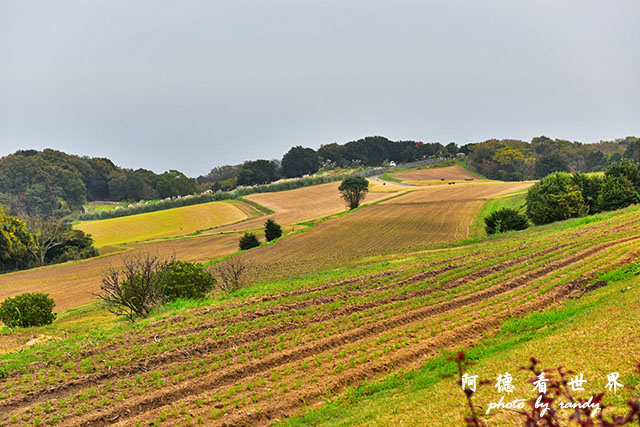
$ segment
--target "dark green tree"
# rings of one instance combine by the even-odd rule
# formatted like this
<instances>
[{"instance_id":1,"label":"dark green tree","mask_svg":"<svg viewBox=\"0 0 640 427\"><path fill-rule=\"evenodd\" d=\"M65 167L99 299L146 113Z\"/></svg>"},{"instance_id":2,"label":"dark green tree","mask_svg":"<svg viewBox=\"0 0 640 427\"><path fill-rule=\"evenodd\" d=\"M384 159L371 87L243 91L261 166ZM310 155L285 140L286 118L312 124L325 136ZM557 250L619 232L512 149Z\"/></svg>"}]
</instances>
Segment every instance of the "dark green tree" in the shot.
<instances>
[{"instance_id":1,"label":"dark green tree","mask_svg":"<svg viewBox=\"0 0 640 427\"><path fill-rule=\"evenodd\" d=\"M565 172L570 171L567 157L559 153L555 153L546 155L538 159L535 164L535 174L537 178L543 178L546 176L555 172Z\"/></svg>"},{"instance_id":2,"label":"dark green tree","mask_svg":"<svg viewBox=\"0 0 640 427\"><path fill-rule=\"evenodd\" d=\"M312 174L318 171L321 160L319 155L312 148L304 148L301 146L292 147L283 157L282 162L282 171L284 176L288 178L299 177L308 174Z\"/></svg>"},{"instance_id":3,"label":"dark green tree","mask_svg":"<svg viewBox=\"0 0 640 427\"><path fill-rule=\"evenodd\" d=\"M276 223L273 219L269 219L265 222L264 229L266 241L271 241L282 236L282 229L280 225Z\"/></svg>"},{"instance_id":4,"label":"dark green tree","mask_svg":"<svg viewBox=\"0 0 640 427\"><path fill-rule=\"evenodd\" d=\"M239 242L239 246L240 250L247 250L256 247L260 245L260 243L255 233L246 233L240 238Z\"/></svg>"},{"instance_id":5,"label":"dark green tree","mask_svg":"<svg viewBox=\"0 0 640 427\"><path fill-rule=\"evenodd\" d=\"M341 192L343 198L348 204L350 209L357 208L361 202L365 198L368 191L368 183L367 179L361 176L349 176L344 179L339 187L339 191Z\"/></svg>"}]
</instances>

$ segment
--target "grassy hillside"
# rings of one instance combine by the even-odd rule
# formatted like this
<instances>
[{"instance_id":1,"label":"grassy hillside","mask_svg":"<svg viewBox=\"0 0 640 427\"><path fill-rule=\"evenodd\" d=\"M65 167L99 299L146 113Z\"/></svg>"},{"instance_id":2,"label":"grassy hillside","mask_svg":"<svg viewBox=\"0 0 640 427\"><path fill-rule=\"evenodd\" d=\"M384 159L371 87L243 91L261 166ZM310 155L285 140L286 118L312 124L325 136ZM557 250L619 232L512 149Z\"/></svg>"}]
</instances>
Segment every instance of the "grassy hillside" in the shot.
<instances>
[{"instance_id":1,"label":"grassy hillside","mask_svg":"<svg viewBox=\"0 0 640 427\"><path fill-rule=\"evenodd\" d=\"M130 425L207 423L211 425L266 424L345 395L361 406L361 418L341 412L321 410L316 421L335 424L365 421L373 424L432 424L430 416L459 426L463 409L459 408L453 381L440 383L440 374L448 371L440 356L442 349L476 348L475 357L489 364L476 368L483 377L507 370L522 384L517 368L530 356L553 351L559 359L548 359L550 365L572 353L570 348L593 353L594 332L612 341L601 341L603 371L593 373L594 385L614 363L623 381L632 382L629 365L635 353L621 353L620 334L624 335L633 352L638 344L625 328L633 319L617 318L626 308L621 295L615 284L597 291L601 297L611 291L610 307L595 300L583 290L603 278L622 277L616 270L636 260L640 251L640 208L634 207L622 211L550 225L449 248L372 258L292 280L251 286L230 297L218 297L190 308L178 307L136 324L94 328L89 334L78 333L60 340L0 357L5 376L0 383L0 417L4 424L17 420L19 424ZM410 394L416 373L397 384L410 390L392 405L376 395L383 409L368 408L360 396L377 388L351 389L375 377L380 378L415 369L431 371L432 376L416 384L416 393ZM562 305L571 297L580 297L578 303L592 301L608 319L590 329L553 328L549 326L588 309ZM521 353L506 353L519 348L507 340L522 343L545 331L568 334L540 347L523 348ZM551 307L561 311L547 319L532 314ZM611 402L619 407L621 398Z\"/></svg>"},{"instance_id":2,"label":"grassy hillside","mask_svg":"<svg viewBox=\"0 0 640 427\"><path fill-rule=\"evenodd\" d=\"M533 377L531 373L520 370L520 366L528 366L530 356L540 360L542 369L557 377L556 367L562 366L582 374L587 381L584 392L574 393L588 401L590 395L606 392L603 403L612 406L605 410L605 414L623 415L627 413L625 402L637 396L638 390L622 389L615 394L605 388L608 373L619 372L621 384L634 387L640 386L640 373L633 369L640 351L640 341L636 335L640 325L640 278L633 278L615 281L604 287L567 302L556 308L505 321L496 336L464 349L476 364L469 369L470 373L492 383L478 389L473 402L483 409L481 418L489 426L523 426L523 418L505 409L485 413L491 402L497 402L501 395L494 387L496 377L507 372L513 375L516 387L512 398L534 399L536 395L528 381ZM469 412L465 398L454 378L446 376L456 374L455 364L444 356L432 358L419 369L401 376L390 376L378 382L359 386L349 392L346 399L337 398L319 408L302 410L301 415L283 424L289 426L338 426L422 425L461 426ZM565 421L570 412L565 410L562 415Z\"/></svg>"}]
</instances>

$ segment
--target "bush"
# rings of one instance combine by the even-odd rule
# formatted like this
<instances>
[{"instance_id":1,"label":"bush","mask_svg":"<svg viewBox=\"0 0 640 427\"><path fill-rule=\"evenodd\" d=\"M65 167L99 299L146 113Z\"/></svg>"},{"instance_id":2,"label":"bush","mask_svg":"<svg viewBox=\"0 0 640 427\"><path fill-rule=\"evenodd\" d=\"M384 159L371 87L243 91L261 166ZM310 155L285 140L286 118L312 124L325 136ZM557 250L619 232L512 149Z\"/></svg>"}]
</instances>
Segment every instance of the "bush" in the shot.
<instances>
[{"instance_id":1,"label":"bush","mask_svg":"<svg viewBox=\"0 0 640 427\"><path fill-rule=\"evenodd\" d=\"M52 311L55 304L54 300L44 293L26 293L4 300L0 305L0 320L10 327L23 327L40 326L52 323L56 316Z\"/></svg>"},{"instance_id":2,"label":"bush","mask_svg":"<svg viewBox=\"0 0 640 427\"><path fill-rule=\"evenodd\" d=\"M484 219L486 233L491 234L500 233L513 230L523 230L529 227L528 220L526 216L518 212L517 210L509 208L503 208L493 212Z\"/></svg>"},{"instance_id":3,"label":"bush","mask_svg":"<svg viewBox=\"0 0 640 427\"><path fill-rule=\"evenodd\" d=\"M638 202L639 196L632 182L624 175L619 176L607 175L604 179L600 192L597 197L597 205L599 210L604 211L620 209Z\"/></svg>"},{"instance_id":4,"label":"bush","mask_svg":"<svg viewBox=\"0 0 640 427\"><path fill-rule=\"evenodd\" d=\"M527 206L527 215L532 222L537 225L545 224L574 217L584 216L588 213L589 208L584 201L581 189L575 183L570 174L558 172L544 178L529 189L526 200Z\"/></svg>"},{"instance_id":5,"label":"bush","mask_svg":"<svg viewBox=\"0 0 640 427\"><path fill-rule=\"evenodd\" d=\"M282 236L282 229L280 225L276 223L273 219L268 219L265 224L265 237L267 241L271 241Z\"/></svg>"},{"instance_id":6,"label":"bush","mask_svg":"<svg viewBox=\"0 0 640 427\"><path fill-rule=\"evenodd\" d=\"M214 282L212 277L204 268L201 264L179 261L175 261L167 264L164 268L163 277L163 294L165 301L174 301L180 298L187 299L193 299L204 298L209 291L213 288Z\"/></svg>"},{"instance_id":7,"label":"bush","mask_svg":"<svg viewBox=\"0 0 640 427\"><path fill-rule=\"evenodd\" d=\"M257 237L254 233L246 233L240 238L239 242L239 246L241 250L247 250L256 247L260 245L260 243Z\"/></svg>"}]
</instances>

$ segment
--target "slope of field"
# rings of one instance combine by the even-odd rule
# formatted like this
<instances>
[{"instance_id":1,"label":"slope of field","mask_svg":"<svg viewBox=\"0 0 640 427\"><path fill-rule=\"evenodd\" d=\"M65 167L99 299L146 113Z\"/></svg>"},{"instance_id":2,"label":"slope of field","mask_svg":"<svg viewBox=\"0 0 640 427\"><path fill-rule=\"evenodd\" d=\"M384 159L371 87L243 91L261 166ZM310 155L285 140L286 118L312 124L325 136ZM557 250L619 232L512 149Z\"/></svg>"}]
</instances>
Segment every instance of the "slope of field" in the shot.
<instances>
[{"instance_id":1,"label":"slope of field","mask_svg":"<svg viewBox=\"0 0 640 427\"><path fill-rule=\"evenodd\" d=\"M467 369L471 375L479 375L479 381L488 380L489 384L478 387L472 401L479 408L488 408L490 402L497 402L501 396L494 386L497 375L509 372L513 377L514 390L512 398L534 400L537 396L530 383L534 375L519 367L528 365L531 356L541 361L539 368L552 376L557 374L557 366L582 374L587 381L582 392L576 391L573 395L587 401L590 396L604 392L605 420L613 414L623 416L629 414L624 402L638 398L638 389L618 389L615 394L605 387L608 373L618 372L624 385L637 387L640 373L633 369L640 351L640 340L637 333L640 327L640 276L631 279L611 282L606 286L584 294L578 293L576 298L543 313L534 312L525 317L506 321L497 336L465 350L476 363ZM286 426L382 426L411 425L453 427L464 425L464 417L469 415L467 400L456 381L454 362L448 362L442 357L436 362L424 367L401 381L389 382L390 387L380 387L372 393L352 393L348 400L339 399L330 407L323 407L303 417L289 420ZM507 409L495 409L488 415L479 409L481 419L490 427L524 425L524 418ZM565 426L579 425L567 420L572 411L559 410Z\"/></svg>"},{"instance_id":2,"label":"slope of field","mask_svg":"<svg viewBox=\"0 0 640 427\"><path fill-rule=\"evenodd\" d=\"M131 245L123 247L121 252L90 259L43 267L0 275L0 300L25 292L44 292L50 294L56 303L55 312L79 306L93 301L97 298L91 294L99 291L102 277L108 269L120 267L122 260L122 256L128 256L140 253L156 254L167 257L175 255L176 259L201 262L224 256L237 251L238 239L237 235L217 235L183 239L162 241Z\"/></svg>"},{"instance_id":3,"label":"slope of field","mask_svg":"<svg viewBox=\"0 0 640 427\"><path fill-rule=\"evenodd\" d=\"M392 173L388 174L393 178L403 181L439 180L462 180L469 179L478 180L477 176L471 173L459 165L445 167L433 168L417 169L405 172Z\"/></svg>"},{"instance_id":4,"label":"slope of field","mask_svg":"<svg viewBox=\"0 0 640 427\"><path fill-rule=\"evenodd\" d=\"M498 330L503 321L558 304L571 296L580 296L585 288L601 286L596 276L636 260L640 252L640 210L636 206L617 214L600 215L590 222L579 220L526 231L444 251L428 251L366 268L367 273L357 277L304 284L275 291L273 287L253 288L251 295L212 301L208 306L145 322L54 343L15 354L1 356L7 374L0 382L0 416L3 423L91 426L118 425L125 426L159 424L255 425L270 424L305 407L317 405L323 397L341 395L347 387L400 370L418 368L442 350L470 346Z\"/></svg>"},{"instance_id":5,"label":"slope of field","mask_svg":"<svg viewBox=\"0 0 640 427\"><path fill-rule=\"evenodd\" d=\"M416 190L392 199L381 202L381 204L402 203L413 203L456 200L471 199L487 199L522 190L531 186L536 182L529 181L525 182L498 182L476 183L464 183L452 185L441 185L426 187L422 189Z\"/></svg>"},{"instance_id":6,"label":"slope of field","mask_svg":"<svg viewBox=\"0 0 640 427\"><path fill-rule=\"evenodd\" d=\"M288 237L276 245L259 247L240 256L248 263L254 281L271 281L339 266L347 260L353 261L365 257L427 248L464 239L470 236L472 227L487 198L527 188L532 183L508 183L492 182L480 184L432 186L385 200L376 205L366 206L344 216L326 221L310 231Z\"/></svg>"},{"instance_id":7,"label":"slope of field","mask_svg":"<svg viewBox=\"0 0 640 427\"><path fill-rule=\"evenodd\" d=\"M85 222L79 224L74 227L92 235L98 247L176 236L186 235L199 230L240 221L248 218L246 211L238 206L241 202L213 202L117 218Z\"/></svg>"},{"instance_id":8,"label":"slope of field","mask_svg":"<svg viewBox=\"0 0 640 427\"><path fill-rule=\"evenodd\" d=\"M340 181L280 192L253 194L245 197L276 212L273 214L240 223L214 229L209 232L213 233L243 230L263 227L265 221L270 218L284 226L290 226L296 223L326 216L347 210L346 205L338 190ZM390 191L378 191L376 185L367 195L364 203L370 203L392 195Z\"/></svg>"}]
</instances>

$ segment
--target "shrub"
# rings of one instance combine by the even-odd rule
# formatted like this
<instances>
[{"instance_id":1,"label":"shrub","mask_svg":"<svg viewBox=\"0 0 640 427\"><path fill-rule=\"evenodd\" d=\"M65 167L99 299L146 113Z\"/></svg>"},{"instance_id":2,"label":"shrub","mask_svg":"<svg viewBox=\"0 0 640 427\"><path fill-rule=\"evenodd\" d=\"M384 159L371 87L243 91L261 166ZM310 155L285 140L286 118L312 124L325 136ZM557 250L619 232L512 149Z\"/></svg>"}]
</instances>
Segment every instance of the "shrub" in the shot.
<instances>
[{"instance_id":1,"label":"shrub","mask_svg":"<svg viewBox=\"0 0 640 427\"><path fill-rule=\"evenodd\" d=\"M635 189L633 184L626 176L622 175L617 176L611 175L607 175L604 179L600 192L597 197L597 205L599 210L603 211L614 210L626 207L639 201L639 196Z\"/></svg>"},{"instance_id":2,"label":"shrub","mask_svg":"<svg viewBox=\"0 0 640 427\"><path fill-rule=\"evenodd\" d=\"M214 276L214 282L223 292L230 293L240 288L243 283L244 272L246 268L245 264L239 259L234 257L213 265L211 268Z\"/></svg>"},{"instance_id":3,"label":"shrub","mask_svg":"<svg viewBox=\"0 0 640 427\"><path fill-rule=\"evenodd\" d=\"M52 311L55 304L54 300L44 293L26 293L4 300L0 305L0 320L10 327L23 327L40 326L52 323L56 316Z\"/></svg>"},{"instance_id":4,"label":"shrub","mask_svg":"<svg viewBox=\"0 0 640 427\"><path fill-rule=\"evenodd\" d=\"M512 230L524 230L529 226L527 216L520 214L517 210L509 208L503 208L493 212L488 216L484 218L486 234L492 234L504 232Z\"/></svg>"},{"instance_id":5,"label":"shrub","mask_svg":"<svg viewBox=\"0 0 640 427\"><path fill-rule=\"evenodd\" d=\"M282 229L280 225L276 223L273 219L268 219L265 224L265 228L264 229L265 233L265 237L267 241L271 241L282 236Z\"/></svg>"},{"instance_id":6,"label":"shrub","mask_svg":"<svg viewBox=\"0 0 640 427\"><path fill-rule=\"evenodd\" d=\"M247 250L256 247L260 245L260 243L257 237L254 233L246 233L240 238L239 242L239 246L241 250Z\"/></svg>"},{"instance_id":7,"label":"shrub","mask_svg":"<svg viewBox=\"0 0 640 427\"><path fill-rule=\"evenodd\" d=\"M585 216L588 212L589 208L584 201L581 189L575 183L570 174L558 172L544 178L529 189L526 200L527 206L527 215L532 222L537 225L545 224L574 217Z\"/></svg>"},{"instance_id":8,"label":"shrub","mask_svg":"<svg viewBox=\"0 0 640 427\"><path fill-rule=\"evenodd\" d=\"M214 282L212 277L204 268L201 264L179 261L174 261L164 265L163 278L163 294L165 301L174 301L179 298L190 299L202 298L213 288Z\"/></svg>"}]
</instances>

